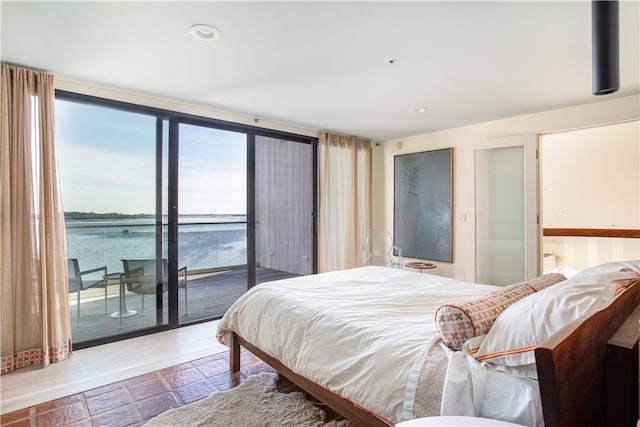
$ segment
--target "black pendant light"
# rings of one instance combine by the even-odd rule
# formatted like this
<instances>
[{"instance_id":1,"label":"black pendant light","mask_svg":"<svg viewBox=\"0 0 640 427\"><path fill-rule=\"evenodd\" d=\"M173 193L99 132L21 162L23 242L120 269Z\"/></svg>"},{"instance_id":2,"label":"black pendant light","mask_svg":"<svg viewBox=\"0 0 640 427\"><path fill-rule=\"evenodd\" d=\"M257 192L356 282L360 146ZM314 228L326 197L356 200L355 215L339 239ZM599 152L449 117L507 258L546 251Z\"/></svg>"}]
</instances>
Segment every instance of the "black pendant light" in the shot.
<instances>
[{"instance_id":1,"label":"black pendant light","mask_svg":"<svg viewBox=\"0 0 640 427\"><path fill-rule=\"evenodd\" d=\"M592 90L594 95L604 95L614 93L619 89L619 5L617 0L604 1L598 0L592 0Z\"/></svg>"}]
</instances>

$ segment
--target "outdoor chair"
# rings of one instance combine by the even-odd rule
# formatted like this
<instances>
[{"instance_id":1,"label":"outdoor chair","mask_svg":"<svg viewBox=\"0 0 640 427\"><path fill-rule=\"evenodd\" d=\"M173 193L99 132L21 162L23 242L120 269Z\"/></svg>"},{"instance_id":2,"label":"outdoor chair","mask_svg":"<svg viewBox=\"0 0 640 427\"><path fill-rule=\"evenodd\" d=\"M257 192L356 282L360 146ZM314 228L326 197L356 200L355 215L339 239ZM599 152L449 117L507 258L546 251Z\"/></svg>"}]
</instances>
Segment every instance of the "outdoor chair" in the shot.
<instances>
[{"instance_id":1,"label":"outdoor chair","mask_svg":"<svg viewBox=\"0 0 640 427\"><path fill-rule=\"evenodd\" d=\"M72 258L68 260L68 290L70 293L75 292L77 295L77 326L80 327L80 303L81 291L95 287L104 287L104 294L105 314L107 311L107 287L105 278L103 277L107 275L107 267L104 266L83 271L80 271L78 259ZM84 280L82 277L99 271L103 271L101 278Z\"/></svg>"},{"instance_id":2,"label":"outdoor chair","mask_svg":"<svg viewBox=\"0 0 640 427\"><path fill-rule=\"evenodd\" d=\"M155 295L158 285L156 277L156 259L122 259L124 272L121 276L121 281L126 284L127 290L142 296L142 311L144 314L144 295ZM187 272L187 266L182 266L178 271L179 274L178 287L184 289L185 305L184 315L188 315ZM162 293L166 293L168 286L168 263L167 259L162 259Z\"/></svg>"},{"instance_id":3,"label":"outdoor chair","mask_svg":"<svg viewBox=\"0 0 640 427\"><path fill-rule=\"evenodd\" d=\"M402 249L394 245L392 237L390 233L384 230L373 230L367 235L365 243L362 249L363 265L373 265L388 266L396 268L403 268L403 262Z\"/></svg>"}]
</instances>

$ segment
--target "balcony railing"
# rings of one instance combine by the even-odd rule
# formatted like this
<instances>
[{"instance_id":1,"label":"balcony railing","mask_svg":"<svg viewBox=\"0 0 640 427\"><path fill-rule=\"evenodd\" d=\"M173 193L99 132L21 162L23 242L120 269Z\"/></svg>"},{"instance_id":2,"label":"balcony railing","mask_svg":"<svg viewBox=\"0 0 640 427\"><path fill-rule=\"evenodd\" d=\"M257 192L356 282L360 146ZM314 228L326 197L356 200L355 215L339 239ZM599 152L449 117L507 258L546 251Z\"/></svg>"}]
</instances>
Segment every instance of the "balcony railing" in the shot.
<instances>
[{"instance_id":1,"label":"balcony railing","mask_svg":"<svg viewBox=\"0 0 640 427\"><path fill-rule=\"evenodd\" d=\"M121 220L67 221L67 235L68 257L78 259L82 269L106 265L109 272L122 271L121 259L155 258L156 249L156 224L146 221ZM246 221L221 221L191 222L179 222L178 229L178 264L187 266L190 273L199 273L232 269L246 265L247 252ZM162 247L163 257L167 257L167 223L162 225Z\"/></svg>"}]
</instances>

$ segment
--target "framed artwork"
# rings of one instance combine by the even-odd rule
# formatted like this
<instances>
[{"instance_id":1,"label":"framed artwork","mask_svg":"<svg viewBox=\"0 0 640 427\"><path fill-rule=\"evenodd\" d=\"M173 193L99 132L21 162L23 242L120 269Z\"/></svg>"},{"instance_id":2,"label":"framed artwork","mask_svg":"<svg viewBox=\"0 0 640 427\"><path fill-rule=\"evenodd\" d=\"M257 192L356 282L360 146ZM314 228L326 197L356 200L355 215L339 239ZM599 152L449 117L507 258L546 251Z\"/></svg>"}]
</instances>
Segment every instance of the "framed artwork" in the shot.
<instances>
[{"instance_id":1,"label":"framed artwork","mask_svg":"<svg viewBox=\"0 0 640 427\"><path fill-rule=\"evenodd\" d=\"M401 248L403 256L407 257L446 262L452 262L452 196L453 148L444 149L394 156L394 244Z\"/></svg>"}]
</instances>

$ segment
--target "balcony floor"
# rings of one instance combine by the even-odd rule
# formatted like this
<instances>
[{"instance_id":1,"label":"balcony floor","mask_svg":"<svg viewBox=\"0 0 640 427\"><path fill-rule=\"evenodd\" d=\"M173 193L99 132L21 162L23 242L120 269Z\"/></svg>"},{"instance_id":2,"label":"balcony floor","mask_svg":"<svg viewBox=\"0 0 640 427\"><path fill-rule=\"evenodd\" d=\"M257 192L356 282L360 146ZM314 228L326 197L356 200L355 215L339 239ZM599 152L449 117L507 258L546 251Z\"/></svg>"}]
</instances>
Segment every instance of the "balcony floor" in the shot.
<instances>
[{"instance_id":1,"label":"balcony floor","mask_svg":"<svg viewBox=\"0 0 640 427\"><path fill-rule=\"evenodd\" d=\"M82 291L80 307L80 327L77 323L76 293L69 294L73 342L77 343L93 339L102 338L151 327L156 326L155 304L153 296L148 295L144 297L144 313L142 309L142 296L131 292L124 293L127 309L136 311L135 316L123 317L121 327L119 317L112 317L111 314L119 310L119 286L117 281L109 282L107 293L107 313L105 313L104 288L94 288ZM184 314L184 289L179 288L179 324L204 319L221 317L228 309L247 289L247 269L241 269L188 277L188 313ZM260 267L256 268L256 284L293 277L296 274ZM164 310L163 322L167 323L167 308L168 300L165 292L163 300Z\"/></svg>"}]
</instances>

